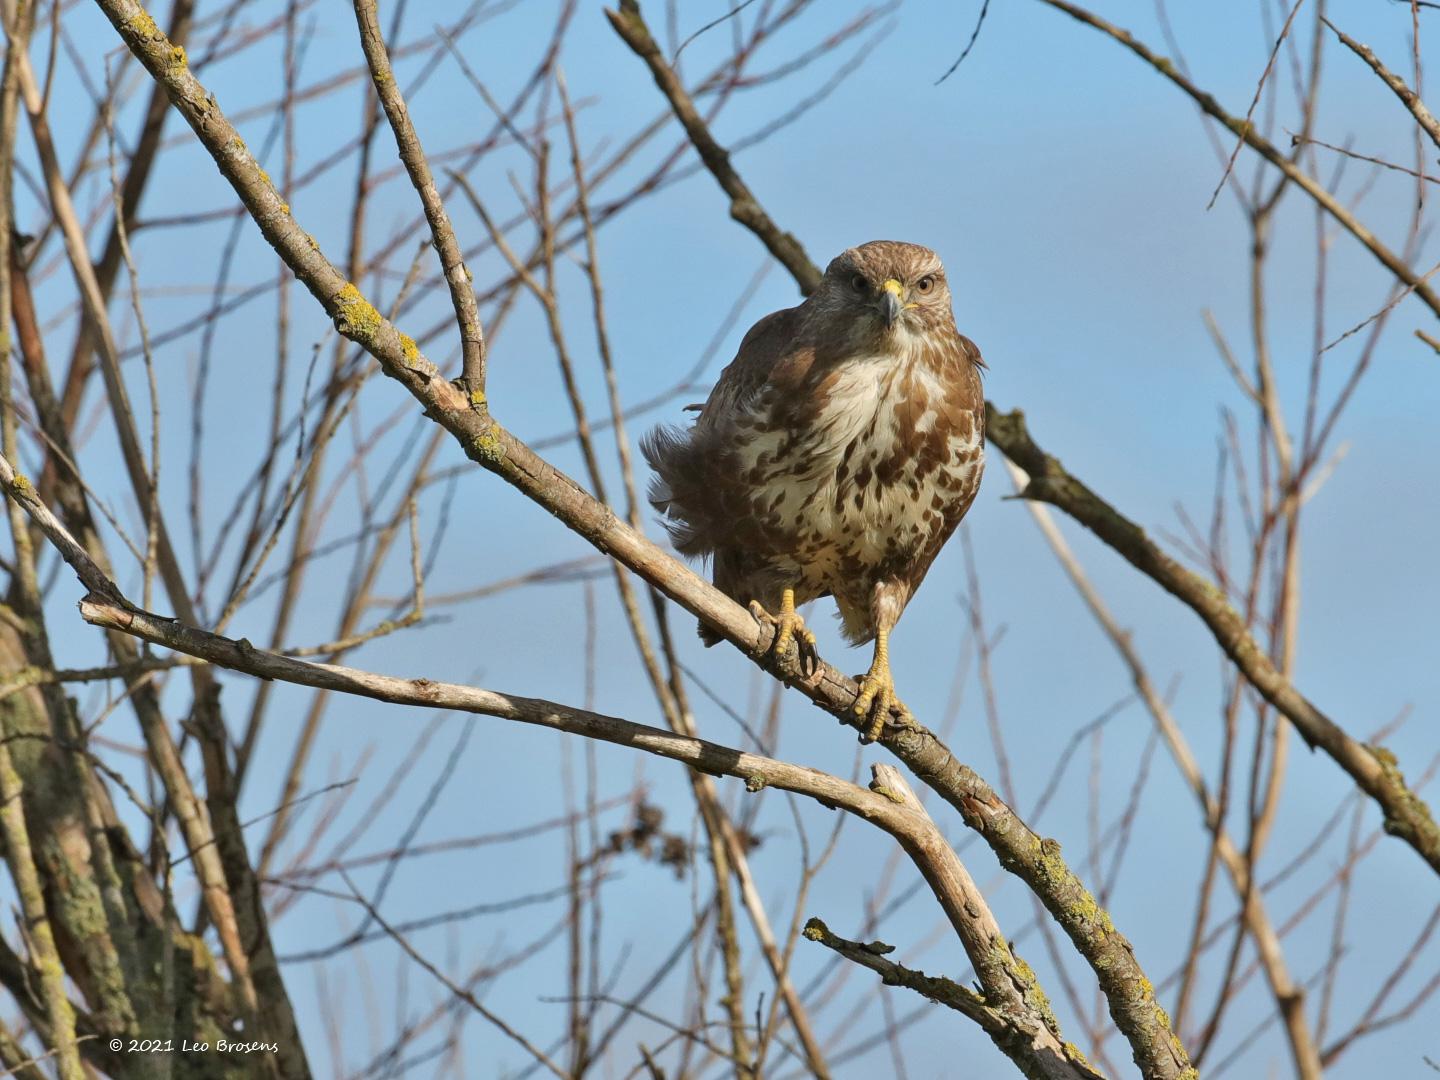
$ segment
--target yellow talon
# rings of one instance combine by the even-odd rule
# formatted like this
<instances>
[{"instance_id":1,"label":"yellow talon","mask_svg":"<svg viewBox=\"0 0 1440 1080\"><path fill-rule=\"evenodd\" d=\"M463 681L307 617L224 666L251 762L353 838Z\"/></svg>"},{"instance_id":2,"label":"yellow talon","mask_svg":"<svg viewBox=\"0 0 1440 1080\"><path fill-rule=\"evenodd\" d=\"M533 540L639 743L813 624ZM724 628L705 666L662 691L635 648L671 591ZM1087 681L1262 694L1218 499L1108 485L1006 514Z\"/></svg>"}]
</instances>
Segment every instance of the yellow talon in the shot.
<instances>
[{"instance_id":1,"label":"yellow talon","mask_svg":"<svg viewBox=\"0 0 1440 1080\"><path fill-rule=\"evenodd\" d=\"M903 721L913 720L910 710L896 697L894 681L888 664L888 630L881 629L877 632L875 652L869 672L859 678L860 690L853 708L854 713L859 717L869 716L869 725L862 734L862 741L869 743L879 738L892 707L898 711Z\"/></svg>"},{"instance_id":2,"label":"yellow talon","mask_svg":"<svg viewBox=\"0 0 1440 1080\"><path fill-rule=\"evenodd\" d=\"M806 627L803 617L796 611L794 589L788 588L782 592L781 610L778 615L770 615L758 601L751 601L748 607L758 622L776 627L776 632L769 651L777 657L785 657L793 642L796 646L802 673L811 674L818 665L815 634Z\"/></svg>"}]
</instances>

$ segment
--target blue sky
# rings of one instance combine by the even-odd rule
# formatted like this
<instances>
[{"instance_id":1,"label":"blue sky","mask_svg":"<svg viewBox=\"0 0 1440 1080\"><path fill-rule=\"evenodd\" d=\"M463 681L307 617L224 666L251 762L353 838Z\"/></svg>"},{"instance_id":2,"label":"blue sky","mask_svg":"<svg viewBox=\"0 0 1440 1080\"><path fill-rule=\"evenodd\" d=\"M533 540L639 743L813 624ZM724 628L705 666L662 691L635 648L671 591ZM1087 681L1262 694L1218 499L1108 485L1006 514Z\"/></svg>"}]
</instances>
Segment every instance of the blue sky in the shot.
<instances>
[{"instance_id":1,"label":"blue sky","mask_svg":"<svg viewBox=\"0 0 1440 1080\"><path fill-rule=\"evenodd\" d=\"M985 352L988 396L1001 408L1024 407L1038 441L1151 533L1178 532L1177 503L1202 520L1209 512L1222 407L1254 429L1201 321L1207 308L1237 344L1248 337L1247 230L1229 194L1205 208L1222 171L1192 103L1113 42L1039 3L994 4L974 52L948 82L934 85L968 38L979 4L912 0L847 81L797 121L735 159L769 212L822 263L848 245L882 237L925 242L946 259L959 325ZM1391 744L1413 773L1438 750L1436 456L1437 356L1411 335L1434 320L1418 303L1402 301L1338 435L1350 452L1307 513L1297 685L1353 734L1363 737L1409 705L1415 712ZM968 525L992 631L1003 625L993 676L1023 814L1032 808L1072 733L1128 693L1125 674L1036 532L995 455ZM766 256L758 241L728 219L723 195L704 173L662 190L603 227L600 251L623 398L640 401L690 368ZM585 695L582 586L559 584L452 609L448 623L388 638L349 657L354 665L582 703ZM445 717L421 762L427 778L460 755L417 836L432 841L547 818L561 807L559 738L491 720ZM1200 815L1163 752L1153 767L1111 912L1156 983L1182 958L1205 844ZM1083 532L1063 521L1067 536L1162 687L1175 683L1175 714L1213 783L1221 736L1221 658L1198 620ZM227 317L213 347L204 498L208 540L254 470L274 369L273 292ZM448 495L448 526L427 586L438 595L587 553L584 543L497 481L471 469ZM1354 947L1343 969L1335 1031L1357 1015L1433 906L1434 880L1404 845L1383 840L1356 883ZM563 843L557 834L539 841L411 862L381 908L396 919L547 889L563 880ZM964 565L958 541L945 550L894 638L896 680L918 716L937 725L968 650ZM319 999L330 996L350 1059L434 990L390 944L366 950L367 992L340 960L321 983L312 964L287 968L319 1072L328 1071ZM662 108L649 76L607 27L599 5L583 0L561 57L587 148L636 129ZM1311 352L1315 210L1293 190L1280 208L1269 272L1271 341L1285 406L1298 416ZM1273 40L1253 4L1172 5L1171 20L1197 81L1236 114L1247 107ZM357 792L339 826L351 826L429 718L369 701L333 701L308 781L356 776ZM542 438L569 423L540 311L524 300L492 344L490 396L497 415L522 438ZM633 859L616 864L606 926L632 950L615 992L634 986L688 923L693 884ZM1410 117L1361 64L1330 41L1316 137L1410 163ZM460 48L492 92L507 101L528 75L558 6L529 0L470 30ZM882 836L851 821L803 909L852 932L888 848ZM1351 789L1337 767L1296 747L1267 871L1298 850ZM913 1076L1003 1076L1008 1066L977 1031L935 1008L909 1035ZM190 380L202 347L192 334L161 348L165 497L177 522L185 508ZM560 1029L565 960L558 944L488 988L486 1001L538 1040ZM437 153L479 137L492 117L448 58L409 106L427 150ZM149 288L211 282L229 224L137 234L140 280ZM231 206L232 197L180 123L141 210L144 218ZM797 696L787 694L778 754L845 775L876 759ZM1384 304L1387 283L1370 256L1343 234L1329 248L1328 340ZM816 90L855 45L794 78L738 94L714 127L723 144L739 141ZM660 725L629 640L618 630L601 635L593 700L598 710ZM231 117L277 96L280 35L199 74ZM553 905L414 937L432 956L475 956L539 936L561 912ZM1338 1063L1334 1076L1415 1075L1440 1046L1419 1017L1364 1042ZM309 695L279 687L242 817L271 809ZM602 747L602 796L621 793L642 774L673 829L689 835L693 810L677 769ZM878 931L904 960L934 972L963 972L959 946L932 936L941 913L922 895ZM291 198L296 217L335 262L343 261L352 161ZM1133 703L1108 724L1103 744L1103 819L1122 810L1151 725ZM796 825L770 794L754 870L782 925L795 881ZM1332 2L1329 17L1407 72L1409 12L1402 4ZM355 86L301 109L296 134L301 169L340 147L356 130L360 96ZM1088 748L1077 756L1037 830L1059 839L1086 880ZM301 83L354 67L359 54L348 4L316 4ZM740 708L766 686L732 651L700 649L677 612L687 665ZM318 563L290 639L328 640L348 564L345 555ZM559 284L591 414L604 406L582 276L568 267ZM380 443L372 484L424 426L397 387L375 379L360 402L366 425L400 408L403 421ZM275 926L282 953L334 938L354 910L311 898ZM1358 204L1363 219L1398 248L1415 193L1411 182L1382 176ZM972 668L949 744L992 780L997 769ZM756 59L762 71L813 45L860 9L817 4ZM1032 918L1028 896L975 844L965 856L1012 934ZM312 345L331 342L323 313L294 288L289 393L297 401ZM798 298L778 266L765 279L701 381L711 382L751 321ZM1309 979L1327 956L1332 897L1286 941L1293 974ZM92 82L118 40L94 10L82 4L65 16ZM514 148L485 158L469 175L482 197L507 215L517 206L507 174L527 168ZM94 661L97 641L75 623L76 586L64 579L53 593L64 663ZM367 229L377 245L414 215L414 193L394 179L379 189ZM58 78L51 120L72 152L91 113L81 83ZM127 492L103 425L83 451L92 485L122 506ZM394 844L430 786L413 780L370 830L367 851ZM62 271L39 289L53 354L69 350L68 284ZM247 223L231 280L245 286L274 277L277 260ZM1098 11L1165 52L1150 0L1109 1ZM1284 1074L1284 1042L1273 1028L1227 1075ZM512 1050L476 1020L465 1037L470 1067L518 1063ZM204 311L205 295L149 296L152 332ZM1273 1009L1258 979L1234 1007L1229 1045ZM813 620L827 660L862 671L869 655L845 650L824 606ZM1283 919L1336 864L1333 855L1270 897ZM459 2L411 4L403 41L457 16ZM273 592L243 609L231 632L264 641L273 613ZM724 744L744 741L732 721L695 692L703 733ZM721 29L686 48L685 73L705 71L729 45ZM443 318L448 302L436 289L400 325L414 334ZM617 176L610 194L643 175L678 136L674 130ZM721 13L725 5L684 3L676 16L682 35ZM346 489L325 534L342 537L358 518L354 489ZM1328 353L1330 393L1358 352L1359 335ZM1019 944L1057 997L1059 983L1033 934ZM456 199L450 208L467 246L484 237L477 219ZM254 686L233 678L224 693L232 716L244 717ZM839 1071L856 1077L889 1068L883 1047ZM803 942L794 961L802 985L827 959ZM445 491L433 488L420 507L428 535L441 518ZM618 626L613 586L595 584L602 625ZM76 191L86 208L108 197L102 169ZM1288 91L1278 101L1276 142L1299 122ZM258 153L272 121L262 114L239 125ZM503 264L492 251L472 262L477 282L494 281ZM801 808L813 843L831 827L829 811ZM400 551L381 591L403 593L409 569ZM431 358L454 365L453 335L425 344ZM1403 986L1418 986L1436 966L1433 944ZM363 283L382 304L395 296L395 277ZM42 223L32 197L20 193L21 228ZM578 477L579 455L563 446L549 456ZM1352 200L1366 175L1352 164L1340 191ZM105 733L131 739L131 719L119 710ZM679 419L683 400L631 426ZM871 990L871 976L851 972L845 995ZM637 1020L629 1043L664 1036ZM257 24L284 5L263 4L243 18ZM1256 161L1242 152L1236 172L1248 184ZM448 444L437 468L463 460ZM382 132L377 161L395 161ZM751 992L768 988L752 963ZM399 63L402 85L420 63Z\"/></svg>"}]
</instances>

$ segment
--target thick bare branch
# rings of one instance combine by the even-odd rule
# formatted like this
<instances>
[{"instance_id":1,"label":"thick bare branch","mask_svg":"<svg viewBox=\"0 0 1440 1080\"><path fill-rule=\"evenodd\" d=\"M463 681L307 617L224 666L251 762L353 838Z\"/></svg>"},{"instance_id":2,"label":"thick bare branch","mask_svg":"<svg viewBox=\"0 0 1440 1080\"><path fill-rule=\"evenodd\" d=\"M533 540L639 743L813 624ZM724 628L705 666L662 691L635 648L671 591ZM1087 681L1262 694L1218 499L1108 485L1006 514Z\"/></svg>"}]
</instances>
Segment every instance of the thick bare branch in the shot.
<instances>
[{"instance_id":1,"label":"thick bare branch","mask_svg":"<svg viewBox=\"0 0 1440 1080\"><path fill-rule=\"evenodd\" d=\"M1434 869L1440 873L1440 832L1426 804L1407 786L1392 753L1383 748L1367 746L1354 739L1315 706L1282 675L1248 631L1244 621L1219 590L1163 552L1140 528L1093 492L1032 440L1019 409L1007 415L987 406L987 435L1030 477L1022 496L1043 501L1061 508L1092 531L1145 574L1190 607L1206 624L1218 643L1252 685L1295 725L1311 746L1324 750L1378 803L1385 815L1387 831L1407 842Z\"/></svg>"},{"instance_id":2,"label":"thick bare branch","mask_svg":"<svg viewBox=\"0 0 1440 1080\"><path fill-rule=\"evenodd\" d=\"M1046 506L1032 500L1026 505L1054 553L1104 633L1116 649L1129 672L1137 694L1146 707L1177 766L1200 805L1206 825L1213 835L1215 852L1229 874L1246 923L1287 1030L1298 1072L1303 1077L1318 1078L1321 1074L1318 1050L1305 1014L1303 989L1296 985L1289 972L1275 927L1268 913L1262 891L1255 887L1251 864L1233 840L1225 824L1220 807L1209 788L1180 727L1149 676L1130 635L1117 622L1070 549ZM1012 462L1008 462L1017 489L1023 490L1029 477Z\"/></svg>"},{"instance_id":3,"label":"thick bare branch","mask_svg":"<svg viewBox=\"0 0 1440 1080\"><path fill-rule=\"evenodd\" d=\"M1249 642L1250 646L1245 652L1248 662L1242 664L1238 655L1230 653L1242 672L1253 682L1260 677L1267 685L1256 682L1257 688L1286 713L1313 744L1325 745L1320 733L1326 733L1336 750L1327 749L1385 809L1388 819L1395 823L1393 831L1412 844L1433 866L1440 870L1440 833L1430 816L1428 808L1406 787L1397 766L1381 751L1379 756L1348 737L1343 731L1306 701L1268 661L1240 626L1241 636L1235 639L1238 643ZM1248 124L1233 120L1224 114L1212 97L1198 90L1167 61L1154 55L1127 32L1093 16L1079 8L1059 0L1043 0L1110 34L1136 52L1177 83L1197 100L1205 110L1224 122L1312 195L1328 210L1348 218L1348 212L1338 205L1328 193L1281 155L1267 142L1256 135ZM1003 416L987 402L987 432L991 440L1034 477L1037 473L1011 451L1023 452L1021 445L1011 434L1016 425L995 422ZM808 291L818 276L818 271L806 256L797 268L793 261L781 260L791 271L803 291ZM611 15L612 23L624 22L628 25L643 27L637 5L622 5L622 15ZM1130 558L1129 554L1117 541L1133 548L1124 528L1107 533L1096 529L1097 534ZM1398 264L1390 268L1417 291L1424 286L1397 258L1382 248L1386 256ZM657 83L670 99L679 116L683 107L672 95L685 93L672 74L668 82L657 79ZM685 125L693 140L696 136L692 126L697 128L706 145L714 145L714 140L691 106L689 113L693 120ZM1275 694L1285 697L1296 711L1313 718L1308 727L1275 701ZM1132 562L1182 599L1187 599L1147 567L1131 557ZM723 188L728 184L724 171L717 171L710 155L701 154ZM1202 597L1204 583L1195 578L1195 587L1189 590L1191 596ZM772 233L777 229L761 209L765 229ZM1183 569L1171 561L1170 566L1183 573ZM1056 503L1073 514L1073 507ZM716 164L723 164L723 157L713 159ZM743 224L755 228L746 219L740 218ZM1357 235L1363 242L1369 234ZM1231 652L1223 638L1220 644ZM1440 306L1432 305L1439 314ZM1112 517L1120 517L1111 510ZM657 61L663 65L663 57ZM1215 631L1220 638L1221 630Z\"/></svg>"},{"instance_id":4,"label":"thick bare branch","mask_svg":"<svg viewBox=\"0 0 1440 1080\"><path fill-rule=\"evenodd\" d=\"M224 668L263 678L408 705L478 713L548 727L642 750L689 764L698 773L742 778L751 792L772 785L842 809L882 828L899 842L925 878L961 940L985 990L985 1004L995 1020L984 1025L998 1046L1031 1077L1089 1080L1095 1075L1060 1036L1058 1024L1032 970L1013 953L978 887L897 768L877 764L870 791L829 774L569 706L420 678L401 679L329 664L317 664L273 653L141 610L130 603L78 545L32 489L15 474L8 460L0 455L0 482L92 592L80 604L81 617L93 625L128 634ZM7 759L0 754L0 773Z\"/></svg>"},{"instance_id":5,"label":"thick bare branch","mask_svg":"<svg viewBox=\"0 0 1440 1080\"><path fill-rule=\"evenodd\" d=\"M749 613L632 529L498 423L484 402L474 402L440 375L436 367L333 266L304 231L218 105L141 6L133 0L95 0L129 47L166 90L266 237L343 333L378 359L385 374L401 383L460 444L467 456L528 496L597 548L620 560L667 596L701 618L758 663L782 677L839 720L854 725L855 682L824 663L803 683L796 678L793 652L786 664L768 656L773 630L760 627ZM886 730L881 741L956 808L996 852L1003 865L1035 890L1095 971L1114 1019L1147 1076L1184 1078L1190 1071L1188 1061L1127 941L1061 858L1058 844L1033 833L980 777L959 762L930 730L916 725Z\"/></svg>"},{"instance_id":6,"label":"thick bare branch","mask_svg":"<svg viewBox=\"0 0 1440 1080\"><path fill-rule=\"evenodd\" d=\"M51 1033L57 1053L57 1062L62 1080L82 1080L85 1074L80 1059L75 1027L75 1014L67 995L65 976L46 909L44 897L32 850L22 802L22 782L12 763L8 744L0 741L0 829L4 836L8 859L24 917L24 930Z\"/></svg>"},{"instance_id":7,"label":"thick bare branch","mask_svg":"<svg viewBox=\"0 0 1440 1080\"><path fill-rule=\"evenodd\" d=\"M973 882L929 818L913 809L913 795L897 794L898 773L893 772L872 792L824 773L697 739L548 701L418 678L406 679L287 658L112 602L87 599L81 604L81 615L94 625L122 630L148 641L247 674L404 705L471 712L546 727L641 750L687 764L703 773L741 778L753 792L771 786L804 795L859 816L893 835L917 863L962 937L987 990L987 1002L997 999L986 1029L1009 1056L1023 1056L1025 1075L1041 1077L1093 1077L1065 1046L1032 971L1010 952Z\"/></svg>"},{"instance_id":8,"label":"thick bare branch","mask_svg":"<svg viewBox=\"0 0 1440 1080\"><path fill-rule=\"evenodd\" d=\"M804 795L861 817L894 836L916 862L962 937L1003 1029L992 1023L986 1029L1006 1053L1026 1057L1025 1075L1044 1077L1093 1077L1072 1062L1032 971L1010 952L977 888L928 816L916 811L913 794L898 791L899 774L892 770L872 792L819 771L550 701L418 678L408 679L292 659L147 613L127 604L96 598L81 601L81 616L94 625L122 631L228 669L256 676L404 705L471 712L544 727L633 748L684 763L703 773L743 779L752 792L770 786Z\"/></svg>"}]
</instances>

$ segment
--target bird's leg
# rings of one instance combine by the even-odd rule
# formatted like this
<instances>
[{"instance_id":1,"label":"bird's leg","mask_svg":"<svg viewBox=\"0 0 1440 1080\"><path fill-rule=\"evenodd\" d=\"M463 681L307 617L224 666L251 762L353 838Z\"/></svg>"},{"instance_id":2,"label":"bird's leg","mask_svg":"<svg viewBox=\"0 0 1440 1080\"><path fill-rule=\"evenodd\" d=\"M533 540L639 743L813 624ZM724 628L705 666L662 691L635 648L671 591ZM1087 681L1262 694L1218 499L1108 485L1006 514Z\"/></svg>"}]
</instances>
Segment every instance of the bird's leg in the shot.
<instances>
[{"instance_id":1,"label":"bird's leg","mask_svg":"<svg viewBox=\"0 0 1440 1080\"><path fill-rule=\"evenodd\" d=\"M896 696L893 677L889 668L888 647L889 627L882 624L877 628L876 643L871 666L866 674L859 678L860 692L853 707L854 713L859 717L869 716L869 725L862 734L862 742L873 742L878 738L885 724L892 705L898 710L903 721L914 719L909 710Z\"/></svg>"},{"instance_id":2,"label":"bird's leg","mask_svg":"<svg viewBox=\"0 0 1440 1080\"><path fill-rule=\"evenodd\" d=\"M802 673L812 673L818 664L815 635L806 627L803 617L796 611L794 588L785 588L782 593L780 613L772 616L758 601L750 601L749 609L758 622L776 627L776 633L769 650L777 657L784 657L793 641L796 647Z\"/></svg>"}]
</instances>

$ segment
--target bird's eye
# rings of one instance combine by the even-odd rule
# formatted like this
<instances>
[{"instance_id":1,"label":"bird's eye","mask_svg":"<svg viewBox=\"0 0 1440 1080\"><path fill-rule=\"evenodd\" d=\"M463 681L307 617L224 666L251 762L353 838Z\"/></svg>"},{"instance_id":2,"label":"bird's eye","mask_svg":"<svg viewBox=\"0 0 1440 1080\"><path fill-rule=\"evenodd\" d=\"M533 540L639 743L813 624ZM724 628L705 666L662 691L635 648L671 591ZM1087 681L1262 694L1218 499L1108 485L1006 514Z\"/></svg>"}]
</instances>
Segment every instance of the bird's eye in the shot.
<instances>
[{"instance_id":1,"label":"bird's eye","mask_svg":"<svg viewBox=\"0 0 1440 1080\"><path fill-rule=\"evenodd\" d=\"M926 275L918 280L915 287L918 292L922 294L926 294L931 292L935 286L936 280L934 275Z\"/></svg>"},{"instance_id":2,"label":"bird's eye","mask_svg":"<svg viewBox=\"0 0 1440 1080\"><path fill-rule=\"evenodd\" d=\"M868 285L866 278L863 275L857 274L851 278L851 287L858 293L863 293L867 291Z\"/></svg>"}]
</instances>

